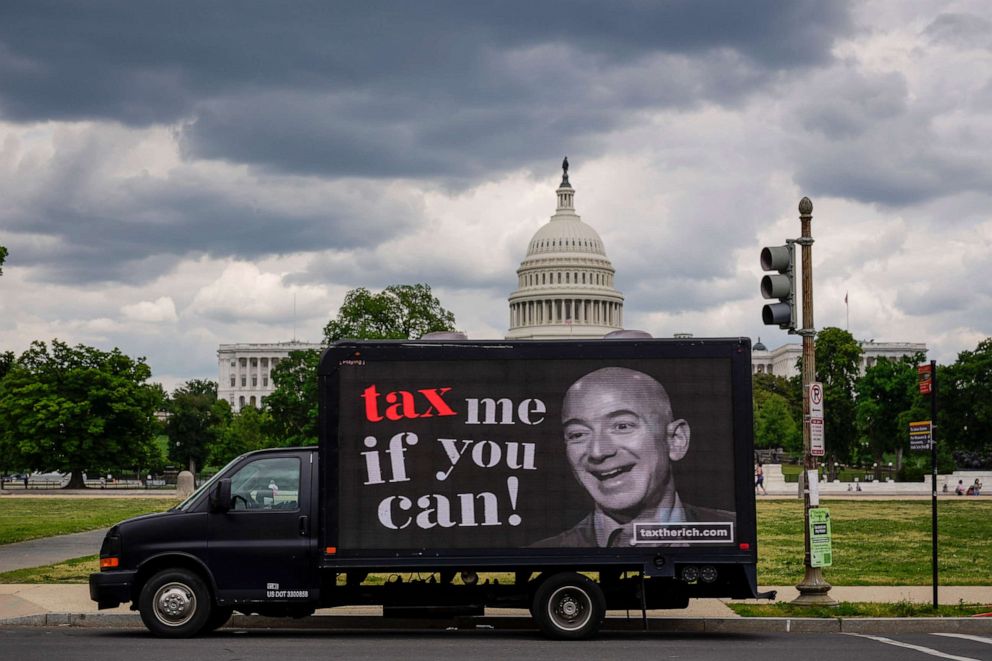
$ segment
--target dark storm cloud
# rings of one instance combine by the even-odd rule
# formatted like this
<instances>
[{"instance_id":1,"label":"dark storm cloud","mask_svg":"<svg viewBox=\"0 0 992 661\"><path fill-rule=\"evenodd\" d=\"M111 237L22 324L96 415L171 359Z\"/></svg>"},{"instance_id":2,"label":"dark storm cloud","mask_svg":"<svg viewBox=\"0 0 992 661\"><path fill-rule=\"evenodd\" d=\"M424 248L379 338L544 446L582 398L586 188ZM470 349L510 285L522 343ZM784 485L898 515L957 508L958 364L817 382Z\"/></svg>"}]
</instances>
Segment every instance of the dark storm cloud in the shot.
<instances>
[{"instance_id":1,"label":"dark storm cloud","mask_svg":"<svg viewBox=\"0 0 992 661\"><path fill-rule=\"evenodd\" d=\"M825 76L823 83L831 92L826 95L818 95L812 100L802 105L797 114L803 127L807 130L816 132L832 140L856 137L906 113L909 92L904 75L896 72L890 72L868 75L859 72L842 69Z\"/></svg>"},{"instance_id":2,"label":"dark storm cloud","mask_svg":"<svg viewBox=\"0 0 992 661\"><path fill-rule=\"evenodd\" d=\"M970 148L974 140L960 139L957 144L947 142L954 132L939 133L939 127L950 125L937 120L952 114L960 106L952 99L914 99L904 75L899 72L865 73L846 62L819 74L816 83L817 94L797 105L793 114L800 129L791 141L796 158L795 181L811 196L834 196L893 207L904 207L963 192L987 190L989 180L986 156Z\"/></svg>"},{"instance_id":3,"label":"dark storm cloud","mask_svg":"<svg viewBox=\"0 0 992 661\"><path fill-rule=\"evenodd\" d=\"M145 180L139 179L119 185L113 192L114 201L61 195L49 196L28 206L29 213L11 212L2 219L8 231L60 237L56 246L18 248L19 264L41 266L40 279L62 283L115 281L138 283L152 280L173 267L178 258L192 255L229 256L250 259L272 255L330 248L346 249L378 241L417 220L417 212L383 199L361 207L362 222L354 221L358 212L346 195L332 193L325 196L327 203L316 209L286 210L279 205L252 202L251 197L221 193L200 182ZM55 184L52 189L67 191L72 187ZM7 242L17 246L16 234Z\"/></svg>"},{"instance_id":4,"label":"dark storm cloud","mask_svg":"<svg viewBox=\"0 0 992 661\"><path fill-rule=\"evenodd\" d=\"M944 43L957 46L992 49L992 22L983 17L971 14L959 13L942 13L925 28L924 32L934 43Z\"/></svg>"},{"instance_id":5,"label":"dark storm cloud","mask_svg":"<svg viewBox=\"0 0 992 661\"><path fill-rule=\"evenodd\" d=\"M473 178L465 152L472 149L492 167L517 167L562 146L563 136L606 132L626 119L622 113L651 105L687 105L703 101L728 101L761 85L776 73L827 61L833 40L849 28L845 4L806 0L635 2L447 2L278 3L264 2L210 3L6 3L0 29L0 114L9 120L106 119L133 125L182 122L187 154L260 164L285 171L356 175ZM624 74L632 68L642 74L633 85Z\"/></svg>"},{"instance_id":6,"label":"dark storm cloud","mask_svg":"<svg viewBox=\"0 0 992 661\"><path fill-rule=\"evenodd\" d=\"M877 134L858 140L813 143L804 150L805 155L796 172L796 180L803 190L815 196L833 196L892 207L905 207L930 201L937 198L975 190L987 189L990 181L986 164L970 155L960 155L936 146L934 138L926 129L906 126L901 130L880 130Z\"/></svg>"}]
</instances>

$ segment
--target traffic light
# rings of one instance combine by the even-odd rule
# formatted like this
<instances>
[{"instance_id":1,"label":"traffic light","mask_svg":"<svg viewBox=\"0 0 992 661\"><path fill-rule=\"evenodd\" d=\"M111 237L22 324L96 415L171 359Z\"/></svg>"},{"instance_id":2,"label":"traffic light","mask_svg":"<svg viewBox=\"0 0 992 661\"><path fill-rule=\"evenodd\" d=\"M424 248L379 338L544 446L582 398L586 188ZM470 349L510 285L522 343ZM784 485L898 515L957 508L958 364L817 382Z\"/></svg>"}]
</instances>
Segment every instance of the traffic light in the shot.
<instances>
[{"instance_id":1,"label":"traffic light","mask_svg":"<svg viewBox=\"0 0 992 661\"><path fill-rule=\"evenodd\" d=\"M767 325L777 325L783 329L796 330L795 269L795 261L794 242L790 240L786 245L763 248L760 255L761 266L764 271L777 271L777 274L763 276L760 286L762 295L765 299L779 298L779 302L764 304L762 311L762 322Z\"/></svg>"}]
</instances>

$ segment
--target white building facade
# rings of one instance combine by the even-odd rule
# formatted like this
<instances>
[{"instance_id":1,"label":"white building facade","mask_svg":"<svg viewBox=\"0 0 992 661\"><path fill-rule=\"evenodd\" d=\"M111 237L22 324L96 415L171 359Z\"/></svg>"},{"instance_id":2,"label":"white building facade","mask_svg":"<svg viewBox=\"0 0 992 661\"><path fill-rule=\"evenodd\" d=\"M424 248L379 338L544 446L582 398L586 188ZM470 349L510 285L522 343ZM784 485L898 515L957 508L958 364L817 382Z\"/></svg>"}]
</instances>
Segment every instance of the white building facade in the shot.
<instances>
[{"instance_id":1,"label":"white building facade","mask_svg":"<svg viewBox=\"0 0 992 661\"><path fill-rule=\"evenodd\" d=\"M600 338L610 332L623 328L623 296L614 286L615 270L606 255L603 243L597 232L576 213L574 205L575 192L568 180L568 159L563 162L563 179L557 191L557 208L550 220L537 231L529 243L526 256L517 271L517 288L509 297L510 318L507 339L543 339Z\"/></svg>"},{"instance_id":2,"label":"white building facade","mask_svg":"<svg viewBox=\"0 0 992 661\"><path fill-rule=\"evenodd\" d=\"M783 345L769 352L759 339L752 347L752 373L767 373L788 378L799 375L796 365L798 360L802 355L802 345L794 343ZM858 372L863 375L867 369L873 366L881 359L890 359L897 360L905 356L912 356L918 353L927 354L926 343L860 341L862 353Z\"/></svg>"},{"instance_id":3,"label":"white building facade","mask_svg":"<svg viewBox=\"0 0 992 661\"><path fill-rule=\"evenodd\" d=\"M309 343L292 341L280 343L258 343L220 344L218 351L219 379L218 384L218 399L227 400L234 412L239 412L246 406L262 407L264 400L275 389L270 375L273 368L292 351L307 350L320 350L323 345L316 343Z\"/></svg>"}]
</instances>

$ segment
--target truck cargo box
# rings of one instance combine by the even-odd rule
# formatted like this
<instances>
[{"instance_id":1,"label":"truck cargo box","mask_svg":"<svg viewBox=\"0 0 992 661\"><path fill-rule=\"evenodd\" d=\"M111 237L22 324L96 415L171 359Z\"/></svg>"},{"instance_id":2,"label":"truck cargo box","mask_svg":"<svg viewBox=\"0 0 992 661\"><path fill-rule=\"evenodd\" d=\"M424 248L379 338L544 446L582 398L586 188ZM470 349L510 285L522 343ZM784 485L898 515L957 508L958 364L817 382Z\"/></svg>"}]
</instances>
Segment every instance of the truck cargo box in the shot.
<instances>
[{"instance_id":1,"label":"truck cargo box","mask_svg":"<svg viewBox=\"0 0 992 661\"><path fill-rule=\"evenodd\" d=\"M679 557L754 564L756 547L752 454L752 413L749 339L482 342L458 341L339 342L324 352L320 365L322 528L328 563L338 566L463 565L469 561L489 567L584 562L642 565L651 575L673 575Z\"/></svg>"}]
</instances>

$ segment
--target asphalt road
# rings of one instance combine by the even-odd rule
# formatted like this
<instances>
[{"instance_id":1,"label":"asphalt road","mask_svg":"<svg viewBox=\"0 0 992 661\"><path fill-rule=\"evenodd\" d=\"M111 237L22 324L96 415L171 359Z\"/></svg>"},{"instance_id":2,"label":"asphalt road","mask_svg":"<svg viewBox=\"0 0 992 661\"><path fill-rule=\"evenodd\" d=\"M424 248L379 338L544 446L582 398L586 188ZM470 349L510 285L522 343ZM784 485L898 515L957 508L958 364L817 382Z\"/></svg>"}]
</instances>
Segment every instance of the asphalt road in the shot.
<instances>
[{"instance_id":1,"label":"asphalt road","mask_svg":"<svg viewBox=\"0 0 992 661\"><path fill-rule=\"evenodd\" d=\"M420 661L459 660L467 658L563 660L588 659L621 659L625 661L676 659L754 661L862 661L906 661L936 659L992 661L992 637L930 634L901 634L873 637L844 634L801 635L797 634L728 635L702 634L609 634L592 641L574 643L544 640L532 632L461 631L412 633L406 632L304 632L225 630L212 635L191 640L160 640L142 631L97 629L0 627L0 646L4 658L24 660L57 658L64 661L127 657L147 661L174 661L178 658L247 659L290 661L318 658Z\"/></svg>"}]
</instances>

